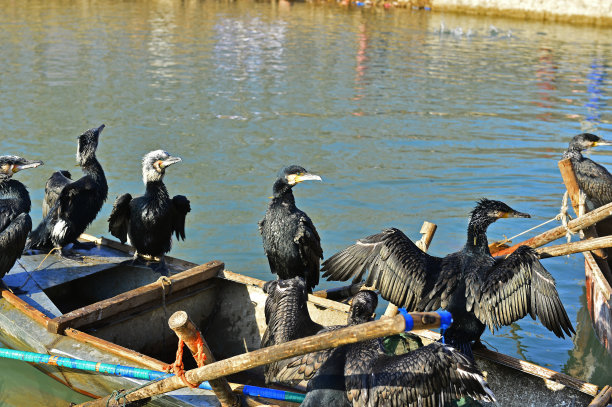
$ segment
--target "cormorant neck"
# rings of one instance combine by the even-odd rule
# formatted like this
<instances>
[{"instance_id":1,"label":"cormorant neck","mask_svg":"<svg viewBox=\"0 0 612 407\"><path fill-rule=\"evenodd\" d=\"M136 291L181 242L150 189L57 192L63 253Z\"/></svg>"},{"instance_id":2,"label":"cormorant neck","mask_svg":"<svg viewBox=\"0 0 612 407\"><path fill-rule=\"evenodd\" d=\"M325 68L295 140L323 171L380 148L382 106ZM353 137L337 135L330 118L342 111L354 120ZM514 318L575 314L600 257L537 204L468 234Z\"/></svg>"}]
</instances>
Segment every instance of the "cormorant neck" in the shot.
<instances>
[{"instance_id":1,"label":"cormorant neck","mask_svg":"<svg viewBox=\"0 0 612 407\"><path fill-rule=\"evenodd\" d=\"M160 180L150 181L146 182L146 190L145 195L150 196L154 196L162 198L170 198L165 185L161 179Z\"/></svg>"},{"instance_id":2,"label":"cormorant neck","mask_svg":"<svg viewBox=\"0 0 612 407\"><path fill-rule=\"evenodd\" d=\"M468 227L466 247L469 249L484 250L485 252L490 254L488 247L488 242L486 232L488 228L496 219L483 215L473 214L470 220Z\"/></svg>"},{"instance_id":3,"label":"cormorant neck","mask_svg":"<svg viewBox=\"0 0 612 407\"><path fill-rule=\"evenodd\" d=\"M567 151L563 154L563 158L575 159L576 160L581 160L583 159L582 150L580 147L576 146L570 145Z\"/></svg>"},{"instance_id":4,"label":"cormorant neck","mask_svg":"<svg viewBox=\"0 0 612 407\"><path fill-rule=\"evenodd\" d=\"M30 212L31 206L31 202L29 194L24 184L14 179L9 178L7 179L0 179L0 199L14 200L18 200L22 210L26 212Z\"/></svg>"},{"instance_id":5,"label":"cormorant neck","mask_svg":"<svg viewBox=\"0 0 612 407\"><path fill-rule=\"evenodd\" d=\"M95 156L87 159L81 166L84 173L95 179L98 183L106 184L106 180L105 175L103 169L101 165L98 161Z\"/></svg>"},{"instance_id":6,"label":"cormorant neck","mask_svg":"<svg viewBox=\"0 0 612 407\"><path fill-rule=\"evenodd\" d=\"M281 180L277 180L273 187L273 195L274 201L280 202L288 204L295 204L295 200L292 191L292 186L289 185Z\"/></svg>"}]
</instances>

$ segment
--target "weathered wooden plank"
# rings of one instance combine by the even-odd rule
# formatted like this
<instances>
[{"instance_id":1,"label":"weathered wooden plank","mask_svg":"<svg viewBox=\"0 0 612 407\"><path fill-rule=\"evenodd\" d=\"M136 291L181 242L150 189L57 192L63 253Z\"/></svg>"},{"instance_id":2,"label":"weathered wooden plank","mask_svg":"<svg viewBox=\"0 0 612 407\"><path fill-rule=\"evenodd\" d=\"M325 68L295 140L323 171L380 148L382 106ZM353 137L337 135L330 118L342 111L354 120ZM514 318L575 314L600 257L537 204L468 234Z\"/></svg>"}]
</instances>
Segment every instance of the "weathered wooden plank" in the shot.
<instances>
[{"instance_id":1,"label":"weathered wooden plank","mask_svg":"<svg viewBox=\"0 0 612 407\"><path fill-rule=\"evenodd\" d=\"M612 236L603 236L605 237L600 237L588 239L584 239L576 242L572 242L559 245L549 246L537 248L536 251L540 256L540 258L546 258L566 255L583 252L592 251L599 249L612 247Z\"/></svg>"},{"instance_id":2,"label":"weathered wooden plank","mask_svg":"<svg viewBox=\"0 0 612 407\"><path fill-rule=\"evenodd\" d=\"M6 289L1 289L1 295L5 300L25 314L31 319L36 322L46 327L51 320L50 318L17 296Z\"/></svg>"},{"instance_id":3,"label":"weathered wooden plank","mask_svg":"<svg viewBox=\"0 0 612 407\"><path fill-rule=\"evenodd\" d=\"M612 387L608 385L606 385L597 395L593 400L588 406L589 407L603 407L608 405L608 401L611 399L612 395Z\"/></svg>"},{"instance_id":4,"label":"weathered wooden plank","mask_svg":"<svg viewBox=\"0 0 612 407\"><path fill-rule=\"evenodd\" d=\"M162 297L162 284L158 282L149 284L73 311L49 321L47 328L51 333L63 333L67 327L78 328L107 319L117 314L154 301L160 301ZM216 276L225 267L221 261L213 261L187 270L169 277L173 294Z\"/></svg>"}]
</instances>

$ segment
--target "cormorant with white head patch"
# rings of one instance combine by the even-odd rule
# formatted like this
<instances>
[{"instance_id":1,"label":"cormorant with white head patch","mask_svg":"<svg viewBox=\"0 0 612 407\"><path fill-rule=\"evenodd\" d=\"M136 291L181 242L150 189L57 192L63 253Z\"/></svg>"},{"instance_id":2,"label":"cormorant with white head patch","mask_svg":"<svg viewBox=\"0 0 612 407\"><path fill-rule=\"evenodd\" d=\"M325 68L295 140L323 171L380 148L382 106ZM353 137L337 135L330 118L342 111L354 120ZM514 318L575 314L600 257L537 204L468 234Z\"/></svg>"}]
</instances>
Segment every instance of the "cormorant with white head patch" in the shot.
<instances>
[{"instance_id":1,"label":"cormorant with white head patch","mask_svg":"<svg viewBox=\"0 0 612 407\"><path fill-rule=\"evenodd\" d=\"M17 156L0 156L0 280L11 269L16 261L21 255L24 249L27 237L32 227L32 223L29 213L31 209L31 201L27 190L24 184L11 178L16 173L27 168L35 168L43 164L43 161L25 159Z\"/></svg>"},{"instance_id":2,"label":"cormorant with white head patch","mask_svg":"<svg viewBox=\"0 0 612 407\"><path fill-rule=\"evenodd\" d=\"M107 181L102 167L96 157L99 137L105 125L90 129L79 136L76 158L85 175L77 180L71 180L69 171L56 171L48 180L45 187L45 197L43 205L43 220L36 229L31 232L25 249L32 249L47 250L53 248L60 249L71 243L77 244L77 239L86 229L96 217L107 197L108 190ZM85 248L89 245L80 244Z\"/></svg>"},{"instance_id":3,"label":"cormorant with white head patch","mask_svg":"<svg viewBox=\"0 0 612 407\"><path fill-rule=\"evenodd\" d=\"M532 318L539 317L544 326L561 338L575 332L557 293L554 279L543 267L536 252L527 246L522 246L505 259L494 259L490 254L486 233L488 226L500 218L513 217L529 217L529 215L515 211L503 202L485 199L481 199L472 212L468 228L467 241L463 249L443 258L432 256L422 251L398 229L393 228L357 241L357 243L335 254L323 263L324 276L332 280L345 281L350 278L355 282L359 282L364 274L369 271L366 284L379 290L382 297L395 304L411 311L432 311L442 308L450 311L454 321L444 335L447 342L471 356L471 343L479 340L487 324L491 330L513 323L529 314Z\"/></svg>"},{"instance_id":4,"label":"cormorant with white head patch","mask_svg":"<svg viewBox=\"0 0 612 407\"><path fill-rule=\"evenodd\" d=\"M133 199L129 192L117 197L108 220L110 233L124 243L129 238L130 242L136 250L135 257L140 256L158 258L163 267L163 256L170 251L172 244L172 233L176 234L177 239L185 239L185 222L187 213L191 210L189 200L181 194L170 198L163 180L167 168L181 161L180 157L174 157L162 150L154 150L145 155L142 162L143 181L146 187L144 195Z\"/></svg>"},{"instance_id":5,"label":"cormorant with white head patch","mask_svg":"<svg viewBox=\"0 0 612 407\"><path fill-rule=\"evenodd\" d=\"M259 223L259 230L262 236L264 249L272 272L284 280L299 276L304 277L309 293L319 283L319 276L320 260L324 257L320 242L320 238L314 225L308 215L296 207L292 189L298 183L308 180L321 180L320 176L308 173L303 167L292 165L282 169L273 186L273 196L268 206L265 216Z\"/></svg>"}]
</instances>

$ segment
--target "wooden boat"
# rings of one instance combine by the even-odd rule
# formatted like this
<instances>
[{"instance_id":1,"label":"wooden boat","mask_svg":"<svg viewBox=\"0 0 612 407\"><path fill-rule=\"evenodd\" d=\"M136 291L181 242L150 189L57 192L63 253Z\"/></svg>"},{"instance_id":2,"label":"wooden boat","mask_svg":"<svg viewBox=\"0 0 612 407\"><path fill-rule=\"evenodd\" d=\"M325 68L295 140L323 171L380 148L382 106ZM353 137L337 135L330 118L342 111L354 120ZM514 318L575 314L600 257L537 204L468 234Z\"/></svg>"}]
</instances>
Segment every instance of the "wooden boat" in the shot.
<instances>
[{"instance_id":1,"label":"wooden boat","mask_svg":"<svg viewBox=\"0 0 612 407\"><path fill-rule=\"evenodd\" d=\"M3 289L0 301L0 341L10 348L53 355L160 370L175 358L177 339L167 324L168 317L177 310L185 310L198 326L218 360L258 348L265 328L263 281L227 271L219 260L200 265L172 258L165 259L171 274L166 280L146 267L131 264L132 248L111 240L83 235L81 239L97 243L95 248L82 254L80 259L59 259L52 255L43 262L43 254L23 256L4 279L6 285L19 287L25 293L17 295ZM488 350L477 352L477 360L502 406L586 406L599 390L596 386L545 368ZM79 371L51 365L35 365L43 372L79 392L95 398L109 394L114 390L131 388L143 383L138 380ZM181 389L155 399L148 405L163 406L215 406L219 403L212 393L204 390ZM345 323L348 308L346 304L310 295L308 306L312 319L324 325ZM263 385L263 369L257 368L229 378L232 382ZM437 339L437 334L430 331L418 331L425 342ZM270 401L250 400L254 404ZM273 404L286 404L274 400Z\"/></svg>"},{"instance_id":2,"label":"wooden boat","mask_svg":"<svg viewBox=\"0 0 612 407\"><path fill-rule=\"evenodd\" d=\"M602 250L582 252L585 258L585 280L587 307L594 330L599 340L612 358L612 267L611 258ZM559 166L563 179L572 202L573 209L577 215L581 212L578 186L570 160L566 159L559 162ZM580 239L584 240L599 236L597 225L585 230Z\"/></svg>"}]
</instances>

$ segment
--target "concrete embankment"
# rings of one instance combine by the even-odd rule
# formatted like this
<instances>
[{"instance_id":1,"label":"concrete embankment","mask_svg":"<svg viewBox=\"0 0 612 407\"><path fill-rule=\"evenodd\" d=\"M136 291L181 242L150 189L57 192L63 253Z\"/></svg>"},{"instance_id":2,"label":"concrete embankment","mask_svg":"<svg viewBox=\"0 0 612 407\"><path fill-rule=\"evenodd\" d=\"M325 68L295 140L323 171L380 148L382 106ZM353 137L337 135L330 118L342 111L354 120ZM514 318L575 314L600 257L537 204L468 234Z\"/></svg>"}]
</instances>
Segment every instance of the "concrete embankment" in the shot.
<instances>
[{"instance_id":1,"label":"concrete embankment","mask_svg":"<svg viewBox=\"0 0 612 407\"><path fill-rule=\"evenodd\" d=\"M608 0L399 0L399 3L410 7L429 8L433 11L455 12L468 14L498 16L522 18L551 21L604 26L612 26L612 1Z\"/></svg>"}]
</instances>

